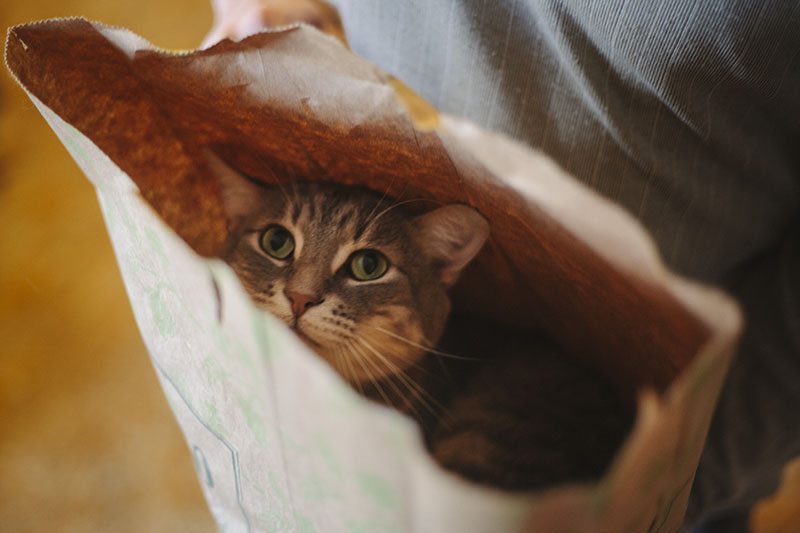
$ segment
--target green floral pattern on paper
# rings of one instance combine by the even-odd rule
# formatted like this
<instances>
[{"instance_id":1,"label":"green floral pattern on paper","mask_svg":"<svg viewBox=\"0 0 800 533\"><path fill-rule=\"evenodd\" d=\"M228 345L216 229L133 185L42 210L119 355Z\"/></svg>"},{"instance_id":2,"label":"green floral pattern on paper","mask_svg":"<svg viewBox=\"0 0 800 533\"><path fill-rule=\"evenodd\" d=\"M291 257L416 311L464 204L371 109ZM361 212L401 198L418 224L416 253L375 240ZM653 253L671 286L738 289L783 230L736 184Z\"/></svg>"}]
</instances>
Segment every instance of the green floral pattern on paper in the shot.
<instances>
[{"instance_id":1,"label":"green floral pattern on paper","mask_svg":"<svg viewBox=\"0 0 800 533\"><path fill-rule=\"evenodd\" d=\"M297 528L297 533L315 533L316 531L312 522L308 517L303 514L298 512L299 513L295 513L295 520Z\"/></svg>"},{"instance_id":2,"label":"green floral pattern on paper","mask_svg":"<svg viewBox=\"0 0 800 533\"><path fill-rule=\"evenodd\" d=\"M323 501L331 499L338 499L340 496L340 491L336 488L323 477L315 475L304 478L301 484L301 488L304 498L311 503L318 504Z\"/></svg>"},{"instance_id":3,"label":"green floral pattern on paper","mask_svg":"<svg viewBox=\"0 0 800 533\"><path fill-rule=\"evenodd\" d=\"M388 508L395 508L399 500L397 495L392 488L390 484L380 477L370 472L364 471L356 473L356 479L359 486L364 493L373 501L383 507Z\"/></svg>"},{"instance_id":4,"label":"green floral pattern on paper","mask_svg":"<svg viewBox=\"0 0 800 533\"><path fill-rule=\"evenodd\" d=\"M170 336L174 335L176 328L175 321L172 314L161 293L162 286L148 292L148 300L151 315L159 330L162 336Z\"/></svg>"},{"instance_id":5,"label":"green floral pattern on paper","mask_svg":"<svg viewBox=\"0 0 800 533\"><path fill-rule=\"evenodd\" d=\"M380 523L373 521L357 519L351 519L347 521L347 528L350 533L399 533L402 531L395 526Z\"/></svg>"},{"instance_id":6,"label":"green floral pattern on paper","mask_svg":"<svg viewBox=\"0 0 800 533\"><path fill-rule=\"evenodd\" d=\"M268 430L261 417L257 414L257 410L254 404L260 399L256 396L252 395L246 398L243 396L237 396L237 405L240 407L246 418L247 424L251 432L253 437L257 443L264 447L268 447Z\"/></svg>"},{"instance_id":7,"label":"green floral pattern on paper","mask_svg":"<svg viewBox=\"0 0 800 533\"><path fill-rule=\"evenodd\" d=\"M223 436L227 436L228 433L223 420L219 413L216 405L204 401L202 404L201 413L206 423L217 433Z\"/></svg>"}]
</instances>

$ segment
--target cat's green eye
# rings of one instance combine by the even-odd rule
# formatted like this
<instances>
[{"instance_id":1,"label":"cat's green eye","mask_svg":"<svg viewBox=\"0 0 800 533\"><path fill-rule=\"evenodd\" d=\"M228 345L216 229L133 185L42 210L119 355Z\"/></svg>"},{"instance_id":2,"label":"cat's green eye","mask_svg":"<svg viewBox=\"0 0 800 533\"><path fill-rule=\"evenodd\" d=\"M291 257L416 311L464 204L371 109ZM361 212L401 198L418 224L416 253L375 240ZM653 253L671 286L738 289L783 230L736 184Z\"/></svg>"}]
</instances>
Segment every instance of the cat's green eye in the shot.
<instances>
[{"instance_id":1,"label":"cat's green eye","mask_svg":"<svg viewBox=\"0 0 800 533\"><path fill-rule=\"evenodd\" d=\"M377 279L384 275L388 269L388 262L384 255L379 252L372 250L361 250L352 255L350 261L350 272L353 278L359 281L367 281Z\"/></svg>"},{"instance_id":2,"label":"cat's green eye","mask_svg":"<svg viewBox=\"0 0 800 533\"><path fill-rule=\"evenodd\" d=\"M293 237L289 231L283 227L278 225L271 225L261 234L260 245L264 252L273 257L281 260L286 259L293 253L295 246Z\"/></svg>"}]
</instances>

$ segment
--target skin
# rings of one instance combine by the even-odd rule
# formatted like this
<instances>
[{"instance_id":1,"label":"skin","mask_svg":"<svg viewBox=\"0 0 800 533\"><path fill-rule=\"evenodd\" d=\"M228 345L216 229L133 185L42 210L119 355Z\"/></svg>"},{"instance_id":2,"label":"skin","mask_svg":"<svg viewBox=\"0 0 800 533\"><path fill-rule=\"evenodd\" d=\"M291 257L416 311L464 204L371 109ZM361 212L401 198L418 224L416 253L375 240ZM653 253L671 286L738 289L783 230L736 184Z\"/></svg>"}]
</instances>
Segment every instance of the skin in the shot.
<instances>
[{"instance_id":1,"label":"skin","mask_svg":"<svg viewBox=\"0 0 800 533\"><path fill-rule=\"evenodd\" d=\"M347 42L340 18L337 11L331 6L322 0L212 0L214 15L214 25L202 43L200 48L207 48L226 38L238 40L268 28L278 28L301 22L311 25L341 41L346 46Z\"/></svg>"}]
</instances>

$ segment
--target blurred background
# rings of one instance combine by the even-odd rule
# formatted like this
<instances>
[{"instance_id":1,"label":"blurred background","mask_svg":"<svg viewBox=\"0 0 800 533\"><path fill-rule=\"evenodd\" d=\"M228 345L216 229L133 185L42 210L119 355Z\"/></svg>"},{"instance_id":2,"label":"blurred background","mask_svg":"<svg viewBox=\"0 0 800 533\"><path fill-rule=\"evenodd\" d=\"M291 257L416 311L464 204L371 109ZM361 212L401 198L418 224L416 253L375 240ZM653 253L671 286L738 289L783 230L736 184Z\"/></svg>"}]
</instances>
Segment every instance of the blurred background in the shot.
<instances>
[{"instance_id":1,"label":"blurred background","mask_svg":"<svg viewBox=\"0 0 800 533\"><path fill-rule=\"evenodd\" d=\"M163 396L133 318L98 207L94 191L26 96L4 68L0 88L0 532L85 531L208 532L216 530L198 485L188 449ZM162 48L174 50L196 48L211 25L210 3L202 0L113 0L4 0L0 5L0 28L52 17L79 16L130 29ZM758 533L800 532L800 460L788 472L782 491L760 504L752 514L752 530Z\"/></svg>"},{"instance_id":2,"label":"blurred background","mask_svg":"<svg viewBox=\"0 0 800 533\"><path fill-rule=\"evenodd\" d=\"M164 398L138 332L102 220L94 190L4 67L0 96L0 532L62 531L210 532L216 529L199 488L189 451ZM167 50L196 48L211 25L210 3L202 0L145 1L141 0L3 0L0 4L0 25L4 41L7 26L53 17L81 16L130 29Z\"/></svg>"}]
</instances>

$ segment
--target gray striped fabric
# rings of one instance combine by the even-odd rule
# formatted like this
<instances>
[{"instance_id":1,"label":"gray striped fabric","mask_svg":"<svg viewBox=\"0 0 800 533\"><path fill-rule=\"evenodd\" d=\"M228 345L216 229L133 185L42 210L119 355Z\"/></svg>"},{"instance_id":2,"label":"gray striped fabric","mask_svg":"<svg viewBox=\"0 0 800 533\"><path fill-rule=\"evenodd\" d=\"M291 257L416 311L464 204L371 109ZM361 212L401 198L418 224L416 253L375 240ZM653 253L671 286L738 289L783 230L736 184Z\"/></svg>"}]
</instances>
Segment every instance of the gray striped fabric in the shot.
<instances>
[{"instance_id":1,"label":"gray striped fabric","mask_svg":"<svg viewBox=\"0 0 800 533\"><path fill-rule=\"evenodd\" d=\"M771 245L800 207L798 168L800 151L790 143L800 127L800 3L787 1L629 1L415 0L373 1L339 0L338 4L353 49L405 81L439 109L467 118L487 128L503 132L547 152L569 172L636 214L655 236L667 261L682 273L713 280L759 250Z\"/></svg>"},{"instance_id":2,"label":"gray striped fabric","mask_svg":"<svg viewBox=\"0 0 800 533\"><path fill-rule=\"evenodd\" d=\"M765 0L606 0L332 0L340 10L352 49L405 81L438 108L541 148L581 181L627 208L651 230L668 264L686 275L723 285L742 299L750 321L744 345L722 402L696 484L689 516L692 520L716 510L745 508L758 496L774 488L781 463L800 451L800 255L795 245L800 221L800 2Z\"/></svg>"}]
</instances>

